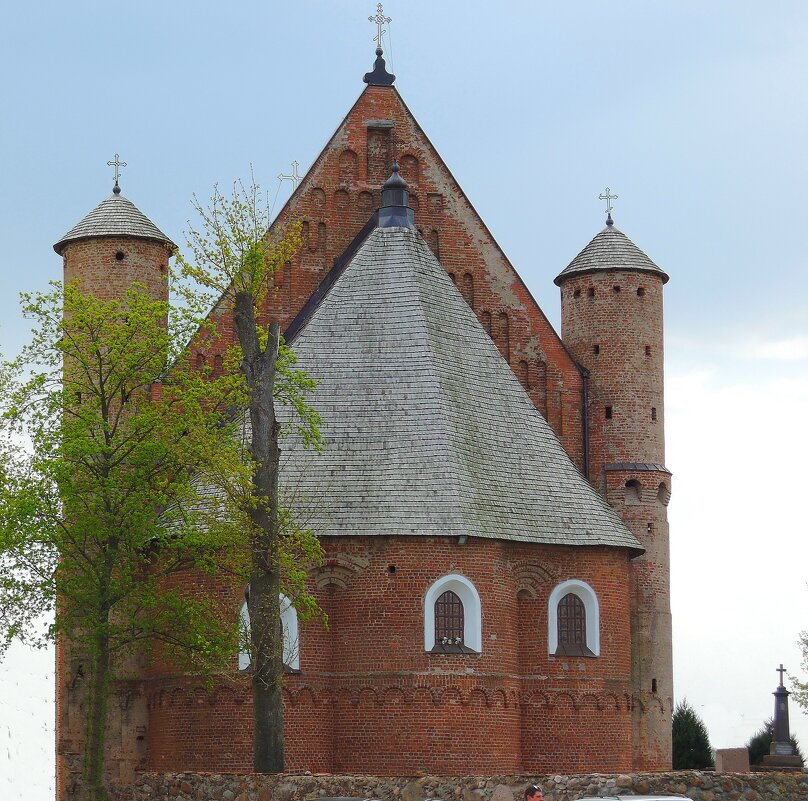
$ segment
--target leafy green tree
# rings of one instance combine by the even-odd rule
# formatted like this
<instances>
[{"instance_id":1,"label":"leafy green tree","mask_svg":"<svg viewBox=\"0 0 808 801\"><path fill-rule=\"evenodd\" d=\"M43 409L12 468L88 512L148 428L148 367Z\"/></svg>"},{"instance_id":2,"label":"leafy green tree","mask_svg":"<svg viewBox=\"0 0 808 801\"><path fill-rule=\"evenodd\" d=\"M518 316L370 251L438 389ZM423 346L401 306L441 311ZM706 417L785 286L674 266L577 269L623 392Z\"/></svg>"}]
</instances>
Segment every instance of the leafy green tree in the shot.
<instances>
[{"instance_id":1,"label":"leafy green tree","mask_svg":"<svg viewBox=\"0 0 808 801\"><path fill-rule=\"evenodd\" d=\"M254 722L254 771L259 772L281 772L284 768L282 681L284 676L279 595L283 587L304 619L319 610L304 589L306 574L300 564L320 557L319 544L311 531L295 525L294 516L283 509L279 493L280 439L285 434L298 436L306 446L320 448L319 417L306 401L306 395L314 386L314 380L294 367L295 357L282 340L278 321L265 318L265 302L278 268L289 260L300 245L300 226L293 226L274 239L269 235L269 210L262 205L260 189L253 180L249 185L234 183L232 196L226 197L215 187L209 206L193 201L201 222L201 230L191 229L188 235L191 260L178 256L177 263L182 276L194 282L202 294L191 295L196 304L214 303L234 311L237 343L227 362L237 366L245 384L251 482L232 497L237 508L246 516L249 537L250 569L248 603ZM282 425L277 404L288 407L287 423Z\"/></svg>"},{"instance_id":2,"label":"leafy green tree","mask_svg":"<svg viewBox=\"0 0 808 801\"><path fill-rule=\"evenodd\" d=\"M684 699L675 706L672 721L672 735L673 769L702 769L714 767L714 758L706 726L687 700Z\"/></svg>"},{"instance_id":3,"label":"leafy green tree","mask_svg":"<svg viewBox=\"0 0 808 801\"><path fill-rule=\"evenodd\" d=\"M206 595L170 577L190 570L213 575L224 569L244 575L247 549L232 527L219 524L226 510L204 496L204 488L225 475L232 484L249 481L250 473L241 453L238 422L228 410L244 403L243 382L230 375L207 376L190 369L182 348L199 323L190 313L170 315L168 303L151 298L142 286L134 285L118 300L102 301L71 286L52 285L49 291L22 296L23 314L33 322L33 337L18 358L0 367L0 655L14 637L40 646L55 637L80 666L87 695L80 797L94 801L105 799L104 766L107 710L114 679L125 675L129 656L155 645L174 662L200 672L227 666L238 647L238 624L215 594ZM44 614L54 621L44 632L38 624Z\"/></svg>"},{"instance_id":4,"label":"leafy green tree","mask_svg":"<svg viewBox=\"0 0 808 801\"><path fill-rule=\"evenodd\" d=\"M750 765L758 765L762 764L763 757L769 754L774 732L774 723L773 718L769 718L762 726L749 740L746 744L749 754ZM801 751L797 740L795 736L791 734L790 741L795 753L800 759L804 765L804 757Z\"/></svg>"}]
</instances>

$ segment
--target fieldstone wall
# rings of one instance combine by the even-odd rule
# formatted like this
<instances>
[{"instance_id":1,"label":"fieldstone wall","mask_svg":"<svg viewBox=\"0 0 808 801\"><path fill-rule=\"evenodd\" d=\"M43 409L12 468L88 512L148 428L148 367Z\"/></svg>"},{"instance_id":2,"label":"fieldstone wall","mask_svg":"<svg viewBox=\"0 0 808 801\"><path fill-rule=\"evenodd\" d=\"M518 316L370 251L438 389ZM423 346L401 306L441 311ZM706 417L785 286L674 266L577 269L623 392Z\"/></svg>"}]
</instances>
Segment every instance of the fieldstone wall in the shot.
<instances>
[{"instance_id":1,"label":"fieldstone wall","mask_svg":"<svg viewBox=\"0 0 808 801\"><path fill-rule=\"evenodd\" d=\"M279 774L265 775L202 774L198 773L170 774L144 773L139 775L132 787L115 789L111 794L112 801L161 801L167 799L182 801L317 801L321 799L378 799L382 801L520 801L526 784L535 783L543 787L545 801L573 801L588 796L659 794L673 793L687 796L694 801L808 801L808 772L736 774L692 771L629 775L524 776L466 777L389 777Z\"/></svg>"}]
</instances>

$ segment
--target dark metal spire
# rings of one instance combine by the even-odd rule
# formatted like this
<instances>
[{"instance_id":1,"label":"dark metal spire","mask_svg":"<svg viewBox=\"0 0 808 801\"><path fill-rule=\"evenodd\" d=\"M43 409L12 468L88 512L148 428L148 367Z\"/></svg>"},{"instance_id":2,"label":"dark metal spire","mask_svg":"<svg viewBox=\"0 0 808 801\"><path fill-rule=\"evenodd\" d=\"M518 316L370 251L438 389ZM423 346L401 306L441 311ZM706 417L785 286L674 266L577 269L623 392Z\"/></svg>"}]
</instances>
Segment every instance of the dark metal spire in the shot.
<instances>
[{"instance_id":1,"label":"dark metal spire","mask_svg":"<svg viewBox=\"0 0 808 801\"><path fill-rule=\"evenodd\" d=\"M382 196L378 227L382 228L399 227L415 228L413 211L409 206L409 198L408 185L399 173L399 164L394 160L391 175L384 184L382 188Z\"/></svg>"},{"instance_id":2,"label":"dark metal spire","mask_svg":"<svg viewBox=\"0 0 808 801\"><path fill-rule=\"evenodd\" d=\"M379 46L376 50L376 58L373 71L365 74L362 80L366 83L373 86L389 86L393 84L395 80L395 75L387 72L385 60L382 56L383 52Z\"/></svg>"},{"instance_id":3,"label":"dark metal spire","mask_svg":"<svg viewBox=\"0 0 808 801\"><path fill-rule=\"evenodd\" d=\"M383 25L392 21L391 17L385 17L382 4L380 2L377 6L377 12L375 16L369 16L368 20L377 24L377 33L374 39L377 43L376 51L376 58L373 71L365 74L363 78L364 82L370 85L381 86L389 86L393 84L395 80L395 75L387 72L386 65L383 55L382 43L385 31Z\"/></svg>"}]
</instances>

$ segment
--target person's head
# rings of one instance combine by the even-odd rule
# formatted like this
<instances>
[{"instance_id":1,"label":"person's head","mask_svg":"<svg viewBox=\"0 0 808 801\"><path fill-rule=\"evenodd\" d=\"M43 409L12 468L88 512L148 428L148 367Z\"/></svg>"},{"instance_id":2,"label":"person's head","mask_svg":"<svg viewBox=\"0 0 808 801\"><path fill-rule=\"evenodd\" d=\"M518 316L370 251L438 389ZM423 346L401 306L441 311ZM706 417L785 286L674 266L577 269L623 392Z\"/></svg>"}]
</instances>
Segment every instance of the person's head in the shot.
<instances>
[{"instance_id":1,"label":"person's head","mask_svg":"<svg viewBox=\"0 0 808 801\"><path fill-rule=\"evenodd\" d=\"M525 789L524 796L525 801L543 801L543 793L541 788L537 784L532 784Z\"/></svg>"}]
</instances>

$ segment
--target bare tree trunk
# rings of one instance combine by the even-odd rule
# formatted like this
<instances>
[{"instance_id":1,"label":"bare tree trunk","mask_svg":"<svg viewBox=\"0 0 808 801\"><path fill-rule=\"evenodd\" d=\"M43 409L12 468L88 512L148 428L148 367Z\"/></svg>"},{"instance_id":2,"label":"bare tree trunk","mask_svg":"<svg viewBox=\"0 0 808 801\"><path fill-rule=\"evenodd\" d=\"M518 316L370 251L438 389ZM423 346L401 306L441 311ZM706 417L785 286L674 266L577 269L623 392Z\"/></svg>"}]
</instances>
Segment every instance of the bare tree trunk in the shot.
<instances>
[{"instance_id":1,"label":"bare tree trunk","mask_svg":"<svg viewBox=\"0 0 808 801\"><path fill-rule=\"evenodd\" d=\"M87 727L87 735L84 745L84 761L81 794L82 801L107 801L105 782L105 758L106 728L110 683L110 663L109 642L106 634L100 634L95 637L91 662L91 672L88 690Z\"/></svg>"},{"instance_id":2,"label":"bare tree trunk","mask_svg":"<svg viewBox=\"0 0 808 801\"><path fill-rule=\"evenodd\" d=\"M249 392L249 406L251 425L251 454L254 462L253 485L253 503L248 510L256 530L251 545L252 566L250 584L249 609L253 662L254 772L283 772L284 766L283 711L282 690L283 669L280 606L278 483L279 463L279 427L274 408L274 381L279 342L279 325L271 323L267 346L262 350L257 333L253 297L249 292L236 292L236 329L243 355L241 367L245 375Z\"/></svg>"}]
</instances>

